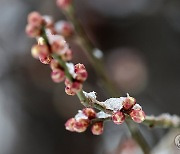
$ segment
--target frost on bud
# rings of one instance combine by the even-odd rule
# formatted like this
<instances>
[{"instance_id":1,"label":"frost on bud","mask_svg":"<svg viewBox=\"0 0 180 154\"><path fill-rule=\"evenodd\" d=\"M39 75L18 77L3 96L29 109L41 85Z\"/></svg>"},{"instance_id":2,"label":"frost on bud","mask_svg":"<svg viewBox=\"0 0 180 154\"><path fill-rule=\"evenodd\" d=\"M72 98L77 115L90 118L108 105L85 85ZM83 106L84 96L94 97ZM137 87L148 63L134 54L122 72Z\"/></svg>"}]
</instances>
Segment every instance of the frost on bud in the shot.
<instances>
[{"instance_id":1,"label":"frost on bud","mask_svg":"<svg viewBox=\"0 0 180 154\"><path fill-rule=\"evenodd\" d=\"M62 82L65 78L65 74L63 70L59 69L54 69L51 74L51 77L53 81L57 83Z\"/></svg>"},{"instance_id":2,"label":"frost on bud","mask_svg":"<svg viewBox=\"0 0 180 154\"><path fill-rule=\"evenodd\" d=\"M55 24L55 29L57 33L63 35L64 37L68 37L72 35L74 30L72 24L66 21L60 21Z\"/></svg>"},{"instance_id":3,"label":"frost on bud","mask_svg":"<svg viewBox=\"0 0 180 154\"><path fill-rule=\"evenodd\" d=\"M50 68L53 70L59 68L59 64L57 60L56 59L52 59L50 64Z\"/></svg>"},{"instance_id":4,"label":"frost on bud","mask_svg":"<svg viewBox=\"0 0 180 154\"><path fill-rule=\"evenodd\" d=\"M116 124L122 124L124 122L125 118L124 112L123 114L121 111L119 111L115 112L112 116L112 121Z\"/></svg>"},{"instance_id":5,"label":"frost on bud","mask_svg":"<svg viewBox=\"0 0 180 154\"><path fill-rule=\"evenodd\" d=\"M57 0L56 2L57 6L63 9L64 9L70 5L72 0Z\"/></svg>"},{"instance_id":6,"label":"frost on bud","mask_svg":"<svg viewBox=\"0 0 180 154\"><path fill-rule=\"evenodd\" d=\"M98 123L94 123L91 128L92 133L95 135L101 135L103 132L103 122L96 122Z\"/></svg>"},{"instance_id":7,"label":"frost on bud","mask_svg":"<svg viewBox=\"0 0 180 154\"><path fill-rule=\"evenodd\" d=\"M63 55L61 55L61 56L64 61L68 61L72 60L72 49L71 51L68 47L66 50L65 48L65 51Z\"/></svg>"},{"instance_id":8,"label":"frost on bud","mask_svg":"<svg viewBox=\"0 0 180 154\"><path fill-rule=\"evenodd\" d=\"M122 105L123 103L123 108L126 110L128 110L132 108L136 103L136 99L132 97L128 96L127 96L123 102Z\"/></svg>"},{"instance_id":9,"label":"frost on bud","mask_svg":"<svg viewBox=\"0 0 180 154\"><path fill-rule=\"evenodd\" d=\"M36 37L40 35L41 34L41 30L40 27L36 26L37 25L28 24L26 27L25 31L28 36L31 37Z\"/></svg>"},{"instance_id":10,"label":"frost on bud","mask_svg":"<svg viewBox=\"0 0 180 154\"><path fill-rule=\"evenodd\" d=\"M74 129L74 127L76 122L75 118L72 118L68 120L65 124L66 131L67 130L68 130L72 132L76 131Z\"/></svg>"},{"instance_id":11,"label":"frost on bud","mask_svg":"<svg viewBox=\"0 0 180 154\"><path fill-rule=\"evenodd\" d=\"M28 23L35 26L40 27L41 26L43 22L43 18L42 17L39 13L34 11L35 12L31 12L28 16Z\"/></svg>"},{"instance_id":12,"label":"frost on bud","mask_svg":"<svg viewBox=\"0 0 180 154\"><path fill-rule=\"evenodd\" d=\"M74 129L75 131L80 133L86 131L87 128L89 124L89 120L87 119L79 119L78 121L76 120L74 127Z\"/></svg>"},{"instance_id":13,"label":"frost on bud","mask_svg":"<svg viewBox=\"0 0 180 154\"><path fill-rule=\"evenodd\" d=\"M76 79L80 81L85 81L87 78L88 74L84 65L79 63L80 64L76 64L74 67L74 70L76 74L77 74Z\"/></svg>"},{"instance_id":14,"label":"frost on bud","mask_svg":"<svg viewBox=\"0 0 180 154\"><path fill-rule=\"evenodd\" d=\"M130 115L133 120L134 121L138 123L140 123L144 121L145 119L145 115L144 111L140 110L132 110L130 114Z\"/></svg>"},{"instance_id":15,"label":"frost on bud","mask_svg":"<svg viewBox=\"0 0 180 154\"><path fill-rule=\"evenodd\" d=\"M86 108L81 111L85 114L83 115L86 115L87 116L89 120L94 119L96 117L96 113L94 109L90 108Z\"/></svg>"}]
</instances>

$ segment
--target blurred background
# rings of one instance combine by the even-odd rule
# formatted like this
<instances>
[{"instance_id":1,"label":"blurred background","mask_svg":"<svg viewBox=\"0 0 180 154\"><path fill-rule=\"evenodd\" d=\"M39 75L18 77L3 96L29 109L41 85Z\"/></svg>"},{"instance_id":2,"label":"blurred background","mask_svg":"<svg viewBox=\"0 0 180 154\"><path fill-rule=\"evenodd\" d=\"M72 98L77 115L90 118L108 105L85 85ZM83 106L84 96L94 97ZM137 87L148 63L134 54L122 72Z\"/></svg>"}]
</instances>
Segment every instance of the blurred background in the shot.
<instances>
[{"instance_id":1,"label":"blurred background","mask_svg":"<svg viewBox=\"0 0 180 154\"><path fill-rule=\"evenodd\" d=\"M110 122L105 124L105 131L103 135L99 136L93 136L89 130L82 134L72 133L65 130L64 125L67 119L74 116L82 107L76 97L67 96L64 91L64 84L56 84L51 81L49 67L42 64L31 57L30 50L35 41L27 37L24 31L28 13L32 11L38 11L42 14L48 15L52 15L57 21L65 18L62 13L55 5L55 0L51 1L47 0L0 0L0 108L0 154L108 154L119 154L123 153L128 154L142 153L131 138L129 133L125 124L120 126L114 125ZM125 96L126 92L138 99L137 102L141 104L147 114L159 115L160 113L167 112L180 115L180 25L180 0L131 0L74 0L78 16L84 28L95 45L104 52L105 67L109 76L121 93L120 96ZM141 130L151 147L154 148L154 153L167 153L178 154L179 152L174 145L174 138L180 132L179 130L151 129L141 126ZM102 101L110 97L104 90L87 59L80 48L70 40L70 45L74 52L74 62L84 63L88 70L90 76L84 86L85 91L96 91L98 94L98 99ZM127 150L131 147L131 151Z\"/></svg>"}]
</instances>

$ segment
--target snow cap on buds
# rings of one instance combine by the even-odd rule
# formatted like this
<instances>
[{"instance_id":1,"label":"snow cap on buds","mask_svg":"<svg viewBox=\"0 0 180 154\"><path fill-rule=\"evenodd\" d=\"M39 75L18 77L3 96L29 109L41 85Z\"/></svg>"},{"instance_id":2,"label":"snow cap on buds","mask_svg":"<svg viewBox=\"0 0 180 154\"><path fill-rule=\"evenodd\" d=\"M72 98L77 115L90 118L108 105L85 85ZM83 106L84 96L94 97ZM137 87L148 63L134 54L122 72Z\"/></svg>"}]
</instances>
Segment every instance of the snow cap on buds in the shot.
<instances>
[{"instance_id":1,"label":"snow cap on buds","mask_svg":"<svg viewBox=\"0 0 180 154\"><path fill-rule=\"evenodd\" d=\"M89 120L87 119L78 119L80 120L76 120L74 127L74 129L75 131L80 133L86 131L87 128L89 124Z\"/></svg>"},{"instance_id":2,"label":"snow cap on buds","mask_svg":"<svg viewBox=\"0 0 180 154\"><path fill-rule=\"evenodd\" d=\"M66 85L65 92L69 95L74 95L79 91L82 89L82 83L81 83L77 81L70 82L66 77L65 84Z\"/></svg>"},{"instance_id":3,"label":"snow cap on buds","mask_svg":"<svg viewBox=\"0 0 180 154\"><path fill-rule=\"evenodd\" d=\"M130 115L133 120L134 121L138 123L140 123L144 121L145 119L145 115L144 111L143 111L139 109L135 110L136 109L133 109L130 114Z\"/></svg>"},{"instance_id":4,"label":"snow cap on buds","mask_svg":"<svg viewBox=\"0 0 180 154\"><path fill-rule=\"evenodd\" d=\"M77 74L76 79L80 81L85 81L87 78L88 74L84 65L79 63L80 64L76 64L74 67L74 70L76 74Z\"/></svg>"},{"instance_id":5,"label":"snow cap on buds","mask_svg":"<svg viewBox=\"0 0 180 154\"><path fill-rule=\"evenodd\" d=\"M42 17L39 13L34 11L35 12L31 12L28 16L28 24L33 25L39 27L41 26L43 22L43 18Z\"/></svg>"},{"instance_id":6,"label":"snow cap on buds","mask_svg":"<svg viewBox=\"0 0 180 154\"><path fill-rule=\"evenodd\" d=\"M132 108L136 103L136 99L132 97L130 97L127 93L127 96L123 102L122 105L123 103L123 108L126 110L128 110Z\"/></svg>"},{"instance_id":7,"label":"snow cap on buds","mask_svg":"<svg viewBox=\"0 0 180 154\"><path fill-rule=\"evenodd\" d=\"M65 124L66 131L67 130L74 132L75 131L74 128L76 122L75 118L72 118L68 120Z\"/></svg>"},{"instance_id":8,"label":"snow cap on buds","mask_svg":"<svg viewBox=\"0 0 180 154\"><path fill-rule=\"evenodd\" d=\"M55 24L55 29L57 33L63 35L64 37L68 37L72 35L74 30L72 24L66 21L62 21L62 20L58 22Z\"/></svg>"},{"instance_id":9,"label":"snow cap on buds","mask_svg":"<svg viewBox=\"0 0 180 154\"><path fill-rule=\"evenodd\" d=\"M91 119L90 120L95 118L96 117L96 113L94 109L90 108L86 108L81 111L85 114L83 115L85 115L89 118L87 119Z\"/></svg>"},{"instance_id":10,"label":"snow cap on buds","mask_svg":"<svg viewBox=\"0 0 180 154\"><path fill-rule=\"evenodd\" d=\"M59 69L54 69L51 74L51 77L53 81L57 83L62 82L65 78L65 74L63 70Z\"/></svg>"},{"instance_id":11,"label":"snow cap on buds","mask_svg":"<svg viewBox=\"0 0 180 154\"><path fill-rule=\"evenodd\" d=\"M72 0L57 0L56 2L57 6L63 9L64 9L70 5Z\"/></svg>"},{"instance_id":12,"label":"snow cap on buds","mask_svg":"<svg viewBox=\"0 0 180 154\"><path fill-rule=\"evenodd\" d=\"M45 15L42 17L45 23L47 28L53 27L54 23L53 18L51 16Z\"/></svg>"},{"instance_id":13,"label":"snow cap on buds","mask_svg":"<svg viewBox=\"0 0 180 154\"><path fill-rule=\"evenodd\" d=\"M122 124L124 122L125 118L124 112L123 114L121 111L116 111L118 112L113 113L112 117L112 121L116 124Z\"/></svg>"},{"instance_id":14,"label":"snow cap on buds","mask_svg":"<svg viewBox=\"0 0 180 154\"><path fill-rule=\"evenodd\" d=\"M101 135L103 132L103 122L96 122L98 123L94 123L91 128L92 133L95 135Z\"/></svg>"}]
</instances>

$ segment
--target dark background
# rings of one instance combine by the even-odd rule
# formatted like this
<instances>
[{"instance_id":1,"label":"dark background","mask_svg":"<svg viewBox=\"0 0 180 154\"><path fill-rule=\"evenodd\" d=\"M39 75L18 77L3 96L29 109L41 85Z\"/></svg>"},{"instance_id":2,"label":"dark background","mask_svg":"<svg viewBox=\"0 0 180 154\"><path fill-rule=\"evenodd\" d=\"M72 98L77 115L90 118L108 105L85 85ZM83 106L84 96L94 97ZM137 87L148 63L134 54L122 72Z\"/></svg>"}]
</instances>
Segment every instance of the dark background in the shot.
<instances>
[{"instance_id":1,"label":"dark background","mask_svg":"<svg viewBox=\"0 0 180 154\"><path fill-rule=\"evenodd\" d=\"M118 146L129 137L126 126L115 126L111 123L105 124L105 131L103 135L99 137L92 135L89 130L82 134L71 133L65 130L64 125L65 121L76 114L78 109L82 108L76 97L67 96L64 91L64 84L56 84L51 81L49 67L42 64L31 57L30 49L35 40L28 38L24 31L26 23L26 18L29 12L36 10L43 14L51 15L57 20L65 19L61 11L55 6L55 0L51 1L45 0L0 0L0 154L88 154L114 154ZM119 88L119 91L124 91L121 95L125 95L126 92L137 98L138 103L142 104L144 111L148 114L153 114L157 115L164 112L180 115L180 79L180 0L91 0L75 0L74 2L77 10L77 14L84 28L95 45L103 51L105 60L105 67L109 76ZM87 91L96 91L98 94L98 99L103 100L109 98L104 89L99 83L97 77L94 73L92 66L88 63L87 58L83 53L79 47L70 40L70 45L74 51L74 62L80 62L85 64L89 73L89 78L83 88ZM168 130L157 129L153 130L142 127L143 134L153 148L161 138Z\"/></svg>"}]
</instances>

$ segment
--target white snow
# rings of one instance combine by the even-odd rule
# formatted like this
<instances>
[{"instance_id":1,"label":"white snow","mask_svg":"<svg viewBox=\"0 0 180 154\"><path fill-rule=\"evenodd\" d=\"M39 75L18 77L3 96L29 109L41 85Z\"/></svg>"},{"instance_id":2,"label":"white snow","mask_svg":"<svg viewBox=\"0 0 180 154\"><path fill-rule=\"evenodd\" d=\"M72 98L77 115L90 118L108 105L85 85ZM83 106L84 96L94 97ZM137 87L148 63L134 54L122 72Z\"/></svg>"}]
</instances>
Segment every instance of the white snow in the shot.
<instances>
[{"instance_id":1,"label":"white snow","mask_svg":"<svg viewBox=\"0 0 180 154\"><path fill-rule=\"evenodd\" d=\"M73 76L71 77L76 78L77 75L74 71L74 64L69 62L70 63L66 63L66 66L68 67L69 73Z\"/></svg>"},{"instance_id":2,"label":"white snow","mask_svg":"<svg viewBox=\"0 0 180 154\"><path fill-rule=\"evenodd\" d=\"M102 111L101 111L96 114L97 118L106 118L111 117L111 115L106 113Z\"/></svg>"},{"instance_id":3,"label":"white snow","mask_svg":"<svg viewBox=\"0 0 180 154\"><path fill-rule=\"evenodd\" d=\"M83 90L84 95L88 98L92 100L96 100L96 96L97 98L96 93L97 92L92 91L94 92L90 92L88 93L84 91Z\"/></svg>"},{"instance_id":4,"label":"white snow","mask_svg":"<svg viewBox=\"0 0 180 154\"><path fill-rule=\"evenodd\" d=\"M100 50L96 48L93 50L93 54L96 58L101 59L103 56L103 52Z\"/></svg>"}]
</instances>

